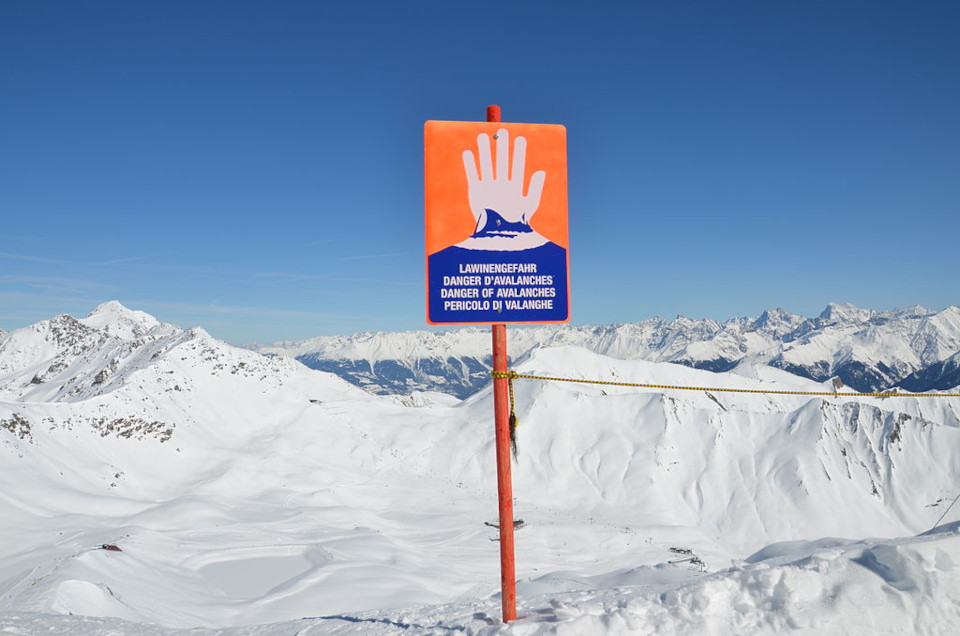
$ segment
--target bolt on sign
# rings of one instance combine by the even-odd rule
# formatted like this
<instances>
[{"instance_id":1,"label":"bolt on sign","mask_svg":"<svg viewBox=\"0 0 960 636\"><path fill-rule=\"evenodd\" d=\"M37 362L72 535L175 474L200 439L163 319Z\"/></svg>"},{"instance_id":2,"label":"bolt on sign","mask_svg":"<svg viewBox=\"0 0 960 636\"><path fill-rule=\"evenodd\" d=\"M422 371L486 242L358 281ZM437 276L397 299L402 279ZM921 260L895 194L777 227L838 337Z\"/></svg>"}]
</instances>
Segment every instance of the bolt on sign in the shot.
<instances>
[{"instance_id":1,"label":"bolt on sign","mask_svg":"<svg viewBox=\"0 0 960 636\"><path fill-rule=\"evenodd\" d=\"M569 273L566 147L566 128L560 125L509 123L430 121L425 123L425 187L427 286L427 323L436 324L553 323L569 321Z\"/></svg>"}]
</instances>

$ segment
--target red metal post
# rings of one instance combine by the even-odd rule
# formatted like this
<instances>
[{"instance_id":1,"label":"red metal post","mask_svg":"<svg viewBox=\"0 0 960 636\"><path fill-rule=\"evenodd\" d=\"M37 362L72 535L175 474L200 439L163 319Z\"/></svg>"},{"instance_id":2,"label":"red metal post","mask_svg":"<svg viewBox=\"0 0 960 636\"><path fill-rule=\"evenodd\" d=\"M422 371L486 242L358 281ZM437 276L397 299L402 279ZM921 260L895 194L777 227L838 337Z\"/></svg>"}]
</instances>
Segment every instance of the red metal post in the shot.
<instances>
[{"instance_id":1,"label":"red metal post","mask_svg":"<svg viewBox=\"0 0 960 636\"><path fill-rule=\"evenodd\" d=\"M496 377L493 382L499 512L499 525L501 568L501 582L503 621L507 622L516 619L516 584L514 538L514 523L510 448L508 379L504 377ZM507 361L507 340L505 324L493 324L492 329L494 371L506 372L508 368Z\"/></svg>"},{"instance_id":2,"label":"red metal post","mask_svg":"<svg viewBox=\"0 0 960 636\"><path fill-rule=\"evenodd\" d=\"M501 377L494 377L493 384L498 492L502 606L503 622L508 622L516 619L516 576L514 542L514 524L509 423L509 392L508 379L502 375L508 371L506 324L492 324L493 369ZM487 108L487 122L501 122L500 106L490 104ZM497 162L506 160L498 156Z\"/></svg>"}]
</instances>

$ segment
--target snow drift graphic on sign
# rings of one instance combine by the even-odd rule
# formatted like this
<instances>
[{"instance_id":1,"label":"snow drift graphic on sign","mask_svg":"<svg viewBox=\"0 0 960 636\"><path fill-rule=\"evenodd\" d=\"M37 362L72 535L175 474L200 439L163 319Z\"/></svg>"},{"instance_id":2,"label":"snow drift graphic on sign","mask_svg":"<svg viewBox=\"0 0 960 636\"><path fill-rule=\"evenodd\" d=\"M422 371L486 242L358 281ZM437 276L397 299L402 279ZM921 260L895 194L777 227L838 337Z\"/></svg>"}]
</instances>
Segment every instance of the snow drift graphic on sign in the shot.
<instances>
[{"instance_id":1,"label":"snow drift graphic on sign","mask_svg":"<svg viewBox=\"0 0 960 636\"><path fill-rule=\"evenodd\" d=\"M566 200L565 128L553 125L451 122L427 122L425 129L425 149L428 323L437 324L565 322L569 320ZM527 176L528 157L531 165L539 169Z\"/></svg>"}]
</instances>

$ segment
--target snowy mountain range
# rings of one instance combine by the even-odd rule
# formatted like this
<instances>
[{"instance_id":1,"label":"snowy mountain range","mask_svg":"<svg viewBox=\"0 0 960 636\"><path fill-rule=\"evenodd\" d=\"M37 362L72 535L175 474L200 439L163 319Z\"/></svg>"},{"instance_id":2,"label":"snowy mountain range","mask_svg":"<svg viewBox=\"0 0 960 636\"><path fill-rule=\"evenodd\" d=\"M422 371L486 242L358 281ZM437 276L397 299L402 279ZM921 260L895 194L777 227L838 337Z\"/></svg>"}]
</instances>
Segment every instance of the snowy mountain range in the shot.
<instances>
[{"instance_id":1,"label":"snowy mountain range","mask_svg":"<svg viewBox=\"0 0 960 636\"><path fill-rule=\"evenodd\" d=\"M725 321L679 317L671 321L656 318L637 323L602 326L546 326L510 328L507 342L512 360L520 360L533 348L577 345L610 357L672 363L718 372L728 371L741 364L765 364L820 382L836 377L855 391L878 392L899 386L914 392L949 389L960 385L960 308L953 306L936 313L920 307L890 311L874 311L847 304L830 304L817 318L806 318L778 310L767 310L757 318L737 318ZM440 391L464 398L490 383L490 331L473 327L443 332L361 333L350 336L333 336L253 347L258 351L295 358L311 368L331 372L355 384L381 394Z\"/></svg>"},{"instance_id":2,"label":"snowy mountain range","mask_svg":"<svg viewBox=\"0 0 960 636\"><path fill-rule=\"evenodd\" d=\"M182 329L110 302L80 320L64 315L0 335L0 544L0 628L9 633L144 634L171 636L186 627L205 635L329 634L776 633L789 629L830 634L902 631L951 634L960 616L960 512L949 508L960 487L960 396L864 398L614 387L516 380L518 460L513 469L517 512L527 523L517 534L519 622L499 625L498 547L488 522L497 516L491 390L483 388L464 400L429 392L379 396L285 358L232 347L197 329ZM587 330L558 330L551 346L522 350L515 368L525 374L751 390L836 392L837 386L787 373L760 356L720 373L670 363L611 357L562 340ZM944 339L957 310L935 313L916 311L917 331ZM853 333L873 332L891 348L894 319L864 327L858 318ZM673 352L696 350L693 340L681 345L679 319L661 330L674 336ZM384 336L377 347L392 359L405 359L400 345ZM770 315L770 332L784 331L794 319ZM940 340L920 350L950 360ZM653 327L642 323L609 329L626 333ZM812 344L806 334L789 342Z\"/></svg>"}]
</instances>

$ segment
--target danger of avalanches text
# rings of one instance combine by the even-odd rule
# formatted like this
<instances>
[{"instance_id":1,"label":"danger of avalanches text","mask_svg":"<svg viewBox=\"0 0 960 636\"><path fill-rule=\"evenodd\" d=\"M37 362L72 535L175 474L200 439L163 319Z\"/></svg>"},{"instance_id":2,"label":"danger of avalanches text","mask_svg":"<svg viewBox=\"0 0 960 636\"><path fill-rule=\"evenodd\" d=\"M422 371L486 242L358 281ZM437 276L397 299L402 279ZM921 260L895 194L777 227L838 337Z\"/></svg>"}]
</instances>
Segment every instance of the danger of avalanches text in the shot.
<instances>
[{"instance_id":1,"label":"danger of avalanches text","mask_svg":"<svg viewBox=\"0 0 960 636\"><path fill-rule=\"evenodd\" d=\"M556 293L552 275L538 275L536 263L495 263L491 264L459 264L460 276L443 276L443 285L440 290L444 311L525 310L552 310Z\"/></svg>"}]
</instances>

